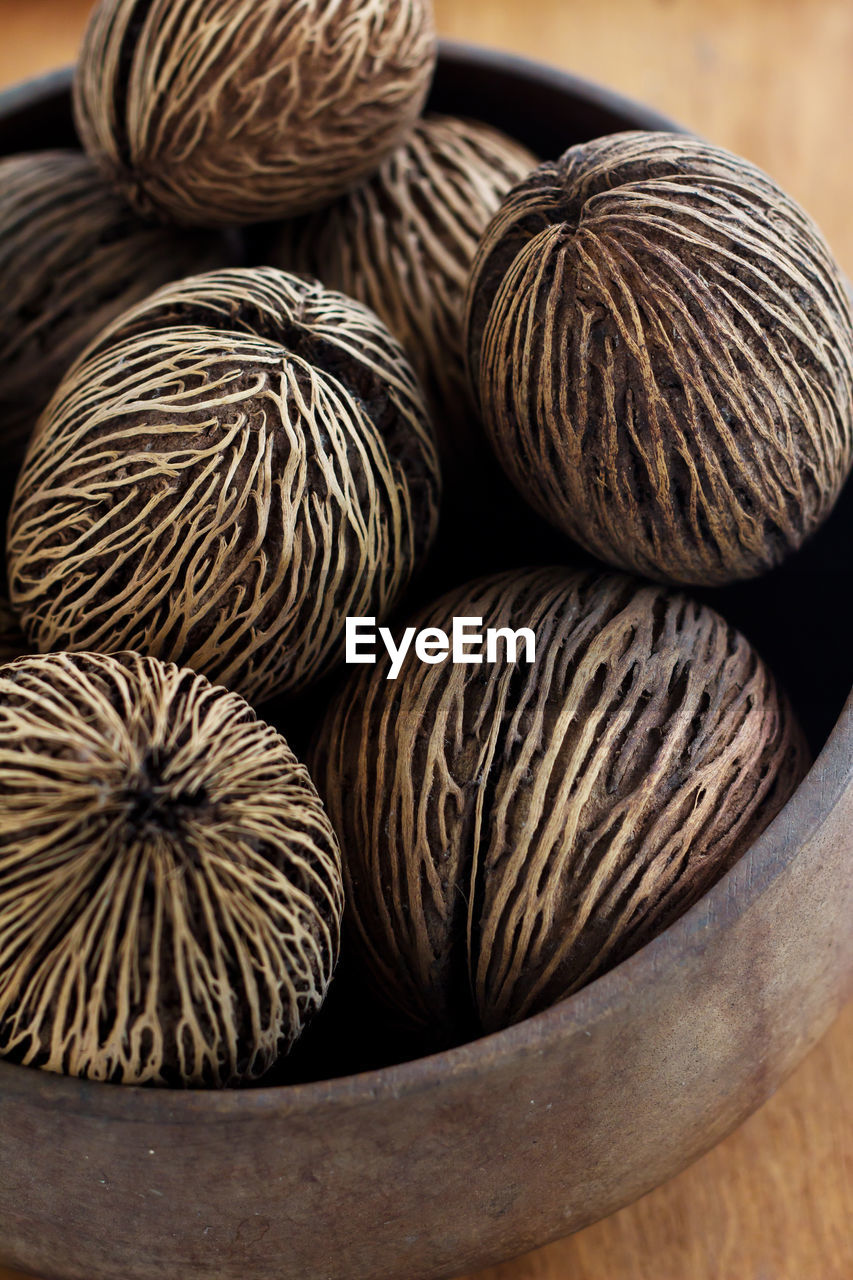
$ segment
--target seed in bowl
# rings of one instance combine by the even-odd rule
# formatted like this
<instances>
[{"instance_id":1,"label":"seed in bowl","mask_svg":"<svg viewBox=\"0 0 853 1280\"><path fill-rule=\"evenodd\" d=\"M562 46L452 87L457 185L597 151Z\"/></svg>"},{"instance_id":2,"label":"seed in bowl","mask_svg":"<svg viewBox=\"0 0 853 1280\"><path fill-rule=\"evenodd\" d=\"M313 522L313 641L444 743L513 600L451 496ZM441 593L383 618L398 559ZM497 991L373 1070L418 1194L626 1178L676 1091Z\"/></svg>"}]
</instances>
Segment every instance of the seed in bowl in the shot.
<instances>
[{"instance_id":1,"label":"seed in bowl","mask_svg":"<svg viewBox=\"0 0 853 1280\"><path fill-rule=\"evenodd\" d=\"M468 423L474 418L464 370L462 324L465 289L479 239L506 193L537 165L533 154L505 134L483 123L442 115L430 115L417 122L408 138L385 159L375 174L326 209L281 225L267 250L270 263L312 276L371 307L401 341L431 402L443 457L450 459L470 452Z\"/></svg>"},{"instance_id":2,"label":"seed in bowl","mask_svg":"<svg viewBox=\"0 0 853 1280\"><path fill-rule=\"evenodd\" d=\"M219 1086L257 1080L287 1051L323 1001L337 960L342 898L338 845L312 782L279 733L258 719L242 698L187 670L134 654L55 654L21 658L0 668L0 1054L16 1062L97 1080L129 1084Z\"/></svg>"},{"instance_id":3,"label":"seed in bowl","mask_svg":"<svg viewBox=\"0 0 853 1280\"><path fill-rule=\"evenodd\" d=\"M84 147L139 212L179 223L204 226L258 222L319 207L367 176L408 133L423 106L434 69L436 49L430 0L145 0L100 0L86 30L74 80L75 121Z\"/></svg>"},{"instance_id":4,"label":"seed in bowl","mask_svg":"<svg viewBox=\"0 0 853 1280\"><path fill-rule=\"evenodd\" d=\"M616 566L669 582L716 585L761 574L795 551L829 514L853 459L853 316L845 279L814 222L778 185L748 161L695 138L667 133L625 132L573 146L558 161L544 164L508 195L484 235L469 283L466 327L469 370L487 432L513 483L540 514L600 558Z\"/></svg>"},{"instance_id":5,"label":"seed in bowl","mask_svg":"<svg viewBox=\"0 0 853 1280\"><path fill-rule=\"evenodd\" d=\"M110 320L172 279L227 264L227 247L219 235L192 233L143 222L125 203L87 156L69 149L17 154L0 160L0 274L4 285L0 301L0 399L6 467L13 472L21 461L32 426L69 365Z\"/></svg>"},{"instance_id":6,"label":"seed in bowl","mask_svg":"<svg viewBox=\"0 0 853 1280\"><path fill-rule=\"evenodd\" d=\"M386 679L388 662L377 662L344 687L322 724L308 764L341 842L352 947L380 996L429 1040L440 1043L500 1029L561 1000L633 953L691 906L743 853L784 804L805 772L808 752L789 707L750 644L712 610L664 589L621 576L543 569L500 575L458 588L421 613L415 625L451 632L453 617L475 618L508 636L525 627L536 636L535 661L424 662L410 649L395 680Z\"/></svg>"},{"instance_id":7,"label":"seed in bowl","mask_svg":"<svg viewBox=\"0 0 853 1280\"><path fill-rule=\"evenodd\" d=\"M131 649L191 667L255 700L303 688L342 658L347 614L386 616L425 557L435 532L440 488L434 437L420 391L400 345L367 307L316 284L269 268L209 273L167 286L111 325L71 369L43 414L20 476L10 517L8 550L11 599L31 643L39 652Z\"/></svg>"}]
</instances>

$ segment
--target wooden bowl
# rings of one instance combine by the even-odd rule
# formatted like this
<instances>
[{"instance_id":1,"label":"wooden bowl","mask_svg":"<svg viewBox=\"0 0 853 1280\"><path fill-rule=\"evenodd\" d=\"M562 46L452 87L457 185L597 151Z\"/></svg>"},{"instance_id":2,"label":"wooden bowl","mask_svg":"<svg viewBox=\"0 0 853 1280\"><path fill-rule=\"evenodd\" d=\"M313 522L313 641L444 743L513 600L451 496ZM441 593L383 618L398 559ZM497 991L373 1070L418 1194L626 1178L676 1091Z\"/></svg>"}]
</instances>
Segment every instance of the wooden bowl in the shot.
<instances>
[{"instance_id":1,"label":"wooden bowl","mask_svg":"<svg viewBox=\"0 0 853 1280\"><path fill-rule=\"evenodd\" d=\"M758 582L713 595L714 602L751 636L788 686L820 756L794 797L739 864L692 910L638 954L561 1005L501 1033L432 1057L332 1081L214 1094L103 1086L0 1063L0 1254L6 1263L45 1277L208 1280L429 1280L508 1257L584 1226L643 1194L709 1149L763 1102L829 1025L850 990L853 971L853 700L849 700L849 614L837 603L849 595L853 500L849 488L831 522L790 565ZM445 45L432 105L493 121L548 155L574 141L623 128L668 127L657 115L561 73L500 55ZM0 153L73 141L66 72L0 97Z\"/></svg>"}]
</instances>

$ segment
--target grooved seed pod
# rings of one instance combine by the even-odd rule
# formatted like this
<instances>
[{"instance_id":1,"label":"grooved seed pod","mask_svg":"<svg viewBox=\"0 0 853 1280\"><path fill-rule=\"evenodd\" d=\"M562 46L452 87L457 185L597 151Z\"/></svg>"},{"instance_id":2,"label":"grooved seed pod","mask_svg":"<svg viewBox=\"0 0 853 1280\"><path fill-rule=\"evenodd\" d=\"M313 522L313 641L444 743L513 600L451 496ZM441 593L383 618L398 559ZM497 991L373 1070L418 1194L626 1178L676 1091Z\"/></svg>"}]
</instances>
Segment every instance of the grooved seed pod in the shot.
<instances>
[{"instance_id":1,"label":"grooved seed pod","mask_svg":"<svg viewBox=\"0 0 853 1280\"><path fill-rule=\"evenodd\" d=\"M631 954L695 902L748 847L792 793L808 762L803 738L768 671L745 639L705 606L624 577L543 569L487 578L448 594L414 620L414 626L451 630L453 617L482 618L482 628L530 628L536 636L535 662L508 662L501 646L497 665L424 664L411 650L396 681L387 679L387 663L371 667L344 689L323 723L308 764L341 842L352 944L385 1000L439 1041L492 1031L550 1006Z\"/></svg>"},{"instance_id":2,"label":"grooved seed pod","mask_svg":"<svg viewBox=\"0 0 853 1280\"><path fill-rule=\"evenodd\" d=\"M341 295L271 269L209 273L167 287L111 325L70 371L42 418L19 480L9 525L10 593L24 630L37 650L112 650L129 648L187 665L255 700L303 688L341 656L346 615L386 615L425 556L435 530L439 485L434 442L418 388L400 346L369 310Z\"/></svg>"},{"instance_id":3,"label":"grooved seed pod","mask_svg":"<svg viewBox=\"0 0 853 1280\"><path fill-rule=\"evenodd\" d=\"M688 136L639 132L612 135L570 148L558 162L543 165L508 196L484 236L469 283L466 320L468 361L486 427L503 465L523 495L541 514L604 560L651 577L712 585L754 576L776 565L816 529L833 505L853 457L853 319L845 282L817 228L797 204L749 162Z\"/></svg>"},{"instance_id":4,"label":"grooved seed pod","mask_svg":"<svg viewBox=\"0 0 853 1280\"><path fill-rule=\"evenodd\" d=\"M285 743L241 698L186 670L128 653L113 656L56 654L24 658L0 668L0 1053L14 1061L74 1075L123 1083L206 1086L258 1079L290 1046L322 1001L337 959L342 898L338 844L309 776Z\"/></svg>"},{"instance_id":5,"label":"grooved seed pod","mask_svg":"<svg viewBox=\"0 0 853 1280\"><path fill-rule=\"evenodd\" d=\"M218 236L193 234L142 223L128 208L85 155L68 149L17 155L0 160L0 275L5 283L0 301L0 412L7 464L12 471L20 462L33 425L68 366L107 322L161 285L189 273L222 265L226 249Z\"/></svg>"},{"instance_id":6,"label":"grooved seed pod","mask_svg":"<svg viewBox=\"0 0 853 1280\"><path fill-rule=\"evenodd\" d=\"M458 425L465 425L471 409L463 358L462 315L465 289L479 239L505 193L537 164L532 154L505 134L478 122L436 115L419 120L406 141L386 158L372 177L322 212L281 225L270 251L271 263L313 276L370 306L403 343L421 382L435 406L435 422L444 453L458 449Z\"/></svg>"},{"instance_id":7,"label":"grooved seed pod","mask_svg":"<svg viewBox=\"0 0 853 1280\"><path fill-rule=\"evenodd\" d=\"M222 225L263 221L319 207L370 173L413 125L426 99L436 55L430 0L101 0L86 30L74 84L75 119L84 146L141 213L193 225Z\"/></svg>"}]
</instances>

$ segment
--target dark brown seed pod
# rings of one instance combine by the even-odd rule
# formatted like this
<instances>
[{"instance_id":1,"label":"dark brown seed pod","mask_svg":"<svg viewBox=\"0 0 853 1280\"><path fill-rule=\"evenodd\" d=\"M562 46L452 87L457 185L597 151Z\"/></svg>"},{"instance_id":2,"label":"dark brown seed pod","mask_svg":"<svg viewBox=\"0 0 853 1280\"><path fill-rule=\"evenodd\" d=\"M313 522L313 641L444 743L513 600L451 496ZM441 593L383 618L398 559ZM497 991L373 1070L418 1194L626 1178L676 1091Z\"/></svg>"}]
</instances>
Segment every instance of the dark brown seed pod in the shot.
<instances>
[{"instance_id":1,"label":"dark brown seed pod","mask_svg":"<svg viewBox=\"0 0 853 1280\"><path fill-rule=\"evenodd\" d=\"M7 600L0 596L0 664L4 664L28 652L29 647Z\"/></svg>"},{"instance_id":2,"label":"dark brown seed pod","mask_svg":"<svg viewBox=\"0 0 853 1280\"><path fill-rule=\"evenodd\" d=\"M192 225L226 225L268 220L320 207L371 172L412 126L425 101L437 55L430 0L313 0L308 5L276 0L103 0L92 15L84 38L74 84L75 119L84 146L141 213Z\"/></svg>"},{"instance_id":3,"label":"dark brown seed pod","mask_svg":"<svg viewBox=\"0 0 853 1280\"><path fill-rule=\"evenodd\" d=\"M506 192L538 163L530 152L504 134L482 123L437 115L419 120L405 142L386 158L372 177L324 211L282 225L269 252L272 264L312 276L370 306L402 342L435 408L434 418L444 455L458 452L459 425L465 426L471 411L463 357L462 314L465 289L479 239Z\"/></svg>"},{"instance_id":4,"label":"dark brown seed pod","mask_svg":"<svg viewBox=\"0 0 853 1280\"><path fill-rule=\"evenodd\" d=\"M467 352L487 431L512 481L540 513L604 560L652 577L712 585L757 575L777 564L821 524L834 502L853 457L853 321L845 280L814 223L775 183L748 162L709 144L679 135L637 132L613 135L573 147L556 163L545 164L509 195L487 230L474 265L467 301Z\"/></svg>"},{"instance_id":5,"label":"dark brown seed pod","mask_svg":"<svg viewBox=\"0 0 853 1280\"><path fill-rule=\"evenodd\" d=\"M342 894L338 845L308 773L274 729L258 720L246 702L192 672L129 653L112 656L55 654L21 659L0 669L0 1053L14 1061L93 1079L138 1084L217 1086L257 1079L291 1046L323 999L338 955Z\"/></svg>"},{"instance_id":6,"label":"dark brown seed pod","mask_svg":"<svg viewBox=\"0 0 853 1280\"><path fill-rule=\"evenodd\" d=\"M212 273L168 286L110 326L69 373L42 417L19 480L9 526L10 594L26 635L38 651L134 649L191 667L255 700L306 686L340 657L346 614L386 615L427 552L436 525L439 485L434 441L419 390L401 348L369 310L338 294L270 268Z\"/></svg>"},{"instance_id":7,"label":"dark brown seed pod","mask_svg":"<svg viewBox=\"0 0 853 1280\"><path fill-rule=\"evenodd\" d=\"M368 669L344 689L322 725L308 764L341 842L352 942L384 998L438 1041L494 1030L553 1004L628 956L693 904L746 849L786 801L806 769L806 747L789 709L751 645L714 612L683 597L627 578L547 569L496 576L454 591L419 616L413 625L451 630L453 617L482 618L482 628L531 628L536 638L535 662L508 662L503 644L496 665L423 664L411 651L396 681L387 679L387 662Z\"/></svg>"},{"instance_id":8,"label":"dark brown seed pod","mask_svg":"<svg viewBox=\"0 0 853 1280\"><path fill-rule=\"evenodd\" d=\"M31 429L65 371L90 340L114 317L172 279L224 264L226 248L218 236L202 236L145 224L135 217L84 154L69 150L22 154L0 160L0 275L5 283L0 301L0 412L7 469L12 472L20 463Z\"/></svg>"}]
</instances>

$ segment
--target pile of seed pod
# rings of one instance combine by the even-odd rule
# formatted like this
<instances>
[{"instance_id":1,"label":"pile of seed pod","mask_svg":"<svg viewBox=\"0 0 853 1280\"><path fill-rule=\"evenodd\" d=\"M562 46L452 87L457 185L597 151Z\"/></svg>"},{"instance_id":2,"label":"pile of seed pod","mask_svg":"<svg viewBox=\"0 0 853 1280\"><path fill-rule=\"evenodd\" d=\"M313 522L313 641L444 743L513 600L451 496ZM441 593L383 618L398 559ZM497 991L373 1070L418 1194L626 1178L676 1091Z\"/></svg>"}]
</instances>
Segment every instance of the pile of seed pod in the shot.
<instances>
[{"instance_id":1,"label":"pile of seed pod","mask_svg":"<svg viewBox=\"0 0 853 1280\"><path fill-rule=\"evenodd\" d=\"M289 1077L284 1059L335 986L364 990L424 1047L459 1042L540 1012L623 961L688 909L736 862L787 801L808 768L808 748L787 699L750 643L714 605L682 593L764 574L797 549L829 515L853 460L853 316L842 276L814 223L763 172L723 150L678 133L624 133L582 142L546 163L489 123L430 111L436 44L428 0L327 1L292 11L285 0L102 0L90 19L74 79L73 110L82 150L32 152L0 159L0 413L11 466L0 686L0 1054L16 1062L105 1081L207 1087ZM347 1061L330 1054L315 1070L339 1075Z\"/></svg>"}]
</instances>

